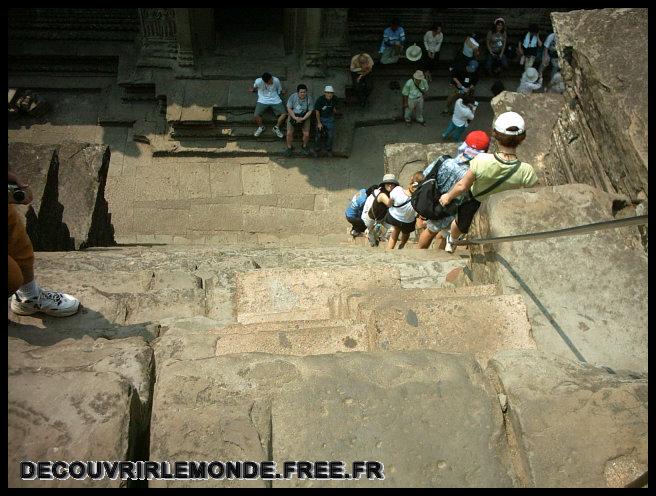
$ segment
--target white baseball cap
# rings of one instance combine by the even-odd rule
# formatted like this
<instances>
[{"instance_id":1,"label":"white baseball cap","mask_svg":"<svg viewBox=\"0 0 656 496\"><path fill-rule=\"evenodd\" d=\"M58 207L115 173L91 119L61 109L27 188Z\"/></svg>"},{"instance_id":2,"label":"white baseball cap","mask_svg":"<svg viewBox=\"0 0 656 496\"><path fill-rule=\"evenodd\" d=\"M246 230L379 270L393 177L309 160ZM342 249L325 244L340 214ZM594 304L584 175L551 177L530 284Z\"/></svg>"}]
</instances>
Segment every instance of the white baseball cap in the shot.
<instances>
[{"instance_id":1,"label":"white baseball cap","mask_svg":"<svg viewBox=\"0 0 656 496\"><path fill-rule=\"evenodd\" d=\"M324 92L327 92L334 93L334 90L333 86L329 85L326 85L324 89Z\"/></svg>"},{"instance_id":2,"label":"white baseball cap","mask_svg":"<svg viewBox=\"0 0 656 496\"><path fill-rule=\"evenodd\" d=\"M508 135L519 135L525 132L525 122L521 115L515 112L505 112L498 116L494 123L494 129L499 132ZM514 130L508 130L514 127L518 129Z\"/></svg>"}]
</instances>

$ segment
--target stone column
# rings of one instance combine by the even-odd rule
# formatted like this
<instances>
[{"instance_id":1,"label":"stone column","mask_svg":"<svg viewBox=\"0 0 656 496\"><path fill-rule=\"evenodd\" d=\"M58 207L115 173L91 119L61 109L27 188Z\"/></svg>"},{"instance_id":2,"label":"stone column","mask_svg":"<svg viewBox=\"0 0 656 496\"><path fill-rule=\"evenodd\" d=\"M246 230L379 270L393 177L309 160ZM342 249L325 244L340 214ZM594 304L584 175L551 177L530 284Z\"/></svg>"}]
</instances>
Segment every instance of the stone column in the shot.
<instances>
[{"instance_id":1,"label":"stone column","mask_svg":"<svg viewBox=\"0 0 656 496\"><path fill-rule=\"evenodd\" d=\"M304 56L306 65L311 66L322 65L322 55L320 45L321 36L322 8L307 8L305 14L305 28L304 51Z\"/></svg>"},{"instance_id":2,"label":"stone column","mask_svg":"<svg viewBox=\"0 0 656 496\"><path fill-rule=\"evenodd\" d=\"M189 9L185 8L175 8L175 22L177 34L177 62L180 67L194 67L194 56L191 19Z\"/></svg>"},{"instance_id":3,"label":"stone column","mask_svg":"<svg viewBox=\"0 0 656 496\"><path fill-rule=\"evenodd\" d=\"M326 66L339 67L349 63L350 57L348 34L348 8L324 8L322 12L321 33L319 46L325 58Z\"/></svg>"}]
</instances>

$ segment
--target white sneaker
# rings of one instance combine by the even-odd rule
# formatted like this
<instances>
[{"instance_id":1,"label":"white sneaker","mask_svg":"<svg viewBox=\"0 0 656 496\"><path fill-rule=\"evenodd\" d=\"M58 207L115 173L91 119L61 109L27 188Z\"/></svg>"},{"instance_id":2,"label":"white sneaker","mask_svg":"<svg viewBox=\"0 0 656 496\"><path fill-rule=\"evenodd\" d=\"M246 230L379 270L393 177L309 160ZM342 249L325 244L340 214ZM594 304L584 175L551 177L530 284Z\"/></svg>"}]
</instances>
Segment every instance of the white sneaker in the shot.
<instances>
[{"instance_id":1,"label":"white sneaker","mask_svg":"<svg viewBox=\"0 0 656 496\"><path fill-rule=\"evenodd\" d=\"M455 249L456 249L455 240L460 239L458 238L453 238L450 233L449 233L446 238L445 251L449 253L454 253Z\"/></svg>"},{"instance_id":2,"label":"white sneaker","mask_svg":"<svg viewBox=\"0 0 656 496\"><path fill-rule=\"evenodd\" d=\"M38 297L21 300L17 293L12 296L11 303L11 310L18 315L31 315L38 312L41 312L51 316L62 317L73 315L79 310L79 300L68 294L50 291L46 290L42 288Z\"/></svg>"},{"instance_id":3,"label":"white sneaker","mask_svg":"<svg viewBox=\"0 0 656 496\"><path fill-rule=\"evenodd\" d=\"M275 133L278 138L283 138L284 136L283 132L277 127L279 126L275 126L272 128L274 133Z\"/></svg>"},{"instance_id":4,"label":"white sneaker","mask_svg":"<svg viewBox=\"0 0 656 496\"><path fill-rule=\"evenodd\" d=\"M376 235L375 228L373 228L368 230L367 236L369 243L370 247L374 247L378 246L379 242Z\"/></svg>"},{"instance_id":5,"label":"white sneaker","mask_svg":"<svg viewBox=\"0 0 656 496\"><path fill-rule=\"evenodd\" d=\"M254 133L254 137L256 137L260 136L263 131L265 130L265 126L259 126Z\"/></svg>"}]
</instances>

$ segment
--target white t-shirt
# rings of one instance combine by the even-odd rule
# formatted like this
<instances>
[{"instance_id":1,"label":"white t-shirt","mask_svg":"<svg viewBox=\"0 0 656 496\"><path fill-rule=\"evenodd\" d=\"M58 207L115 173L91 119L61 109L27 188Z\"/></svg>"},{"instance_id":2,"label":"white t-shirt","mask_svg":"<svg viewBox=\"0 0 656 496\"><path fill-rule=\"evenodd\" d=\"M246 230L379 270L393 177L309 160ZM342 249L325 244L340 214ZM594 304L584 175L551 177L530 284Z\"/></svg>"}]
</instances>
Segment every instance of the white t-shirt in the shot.
<instances>
[{"instance_id":1,"label":"white t-shirt","mask_svg":"<svg viewBox=\"0 0 656 496\"><path fill-rule=\"evenodd\" d=\"M539 79L535 82L531 82L527 80L522 77L522 78L516 92L523 94L530 94L534 91L538 90L542 87L542 83Z\"/></svg>"},{"instance_id":2,"label":"white t-shirt","mask_svg":"<svg viewBox=\"0 0 656 496\"><path fill-rule=\"evenodd\" d=\"M474 49L479 47L479 45L477 41L470 37L468 37L463 46L463 54L467 57L473 57L474 53Z\"/></svg>"},{"instance_id":3,"label":"white t-shirt","mask_svg":"<svg viewBox=\"0 0 656 496\"><path fill-rule=\"evenodd\" d=\"M555 33L552 33L547 36L543 45L543 46L548 49L555 49L556 40L556 36ZM551 46L554 45L553 47Z\"/></svg>"},{"instance_id":4,"label":"white t-shirt","mask_svg":"<svg viewBox=\"0 0 656 496\"><path fill-rule=\"evenodd\" d=\"M415 221L417 214L413 208L411 202L407 202L404 206L398 207L393 206L389 208L389 212L392 217L397 220L404 223L410 223ZM394 205L401 205L411 198L405 194L404 189L400 186L396 186L389 195Z\"/></svg>"},{"instance_id":5,"label":"white t-shirt","mask_svg":"<svg viewBox=\"0 0 656 496\"><path fill-rule=\"evenodd\" d=\"M441 32L436 35L433 35L433 32L430 30L425 33L424 38L424 44L427 51L432 52L439 52L443 41L443 33Z\"/></svg>"},{"instance_id":6,"label":"white t-shirt","mask_svg":"<svg viewBox=\"0 0 656 496\"><path fill-rule=\"evenodd\" d=\"M377 197L381 190L382 189L378 188L370 195L369 196L365 202L363 209L363 211L361 217L363 220L367 218L368 218L368 213L371 208L376 197Z\"/></svg>"},{"instance_id":7,"label":"white t-shirt","mask_svg":"<svg viewBox=\"0 0 656 496\"><path fill-rule=\"evenodd\" d=\"M272 76L272 84L268 85L263 81L261 77L256 79L253 86L258 89L258 96L257 103L260 103L269 105L283 103L279 95L282 91L282 87L280 81L276 76Z\"/></svg>"},{"instance_id":8,"label":"white t-shirt","mask_svg":"<svg viewBox=\"0 0 656 496\"><path fill-rule=\"evenodd\" d=\"M462 98L459 98L456 102L454 108L454 112L452 118L454 124L459 127L464 126L468 124L468 120L472 120L474 117L474 113L470 107L464 104Z\"/></svg>"}]
</instances>

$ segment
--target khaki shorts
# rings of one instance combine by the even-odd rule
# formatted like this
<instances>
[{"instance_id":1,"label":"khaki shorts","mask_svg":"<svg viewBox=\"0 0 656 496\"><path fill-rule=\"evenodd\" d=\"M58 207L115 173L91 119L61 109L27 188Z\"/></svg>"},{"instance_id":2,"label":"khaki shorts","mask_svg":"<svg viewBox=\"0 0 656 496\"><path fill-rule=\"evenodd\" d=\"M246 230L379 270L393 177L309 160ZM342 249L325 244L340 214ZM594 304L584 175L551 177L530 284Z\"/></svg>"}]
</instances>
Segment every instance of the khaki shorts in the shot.
<instances>
[{"instance_id":1,"label":"khaki shorts","mask_svg":"<svg viewBox=\"0 0 656 496\"><path fill-rule=\"evenodd\" d=\"M308 133L310 129L311 117L309 117L304 121L300 124L298 123L290 117L288 117L287 122L287 132L293 132L299 128L303 128L302 129L304 133Z\"/></svg>"},{"instance_id":2,"label":"khaki shorts","mask_svg":"<svg viewBox=\"0 0 656 496\"><path fill-rule=\"evenodd\" d=\"M287 113L285 106L281 103L275 104L265 104L257 102L256 105L254 114L257 118L257 116L262 116L267 109L271 108L276 117L277 117L284 113Z\"/></svg>"}]
</instances>

